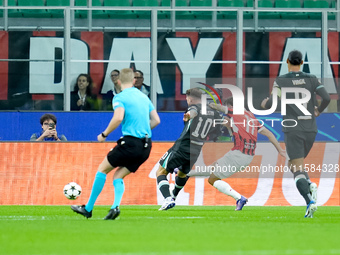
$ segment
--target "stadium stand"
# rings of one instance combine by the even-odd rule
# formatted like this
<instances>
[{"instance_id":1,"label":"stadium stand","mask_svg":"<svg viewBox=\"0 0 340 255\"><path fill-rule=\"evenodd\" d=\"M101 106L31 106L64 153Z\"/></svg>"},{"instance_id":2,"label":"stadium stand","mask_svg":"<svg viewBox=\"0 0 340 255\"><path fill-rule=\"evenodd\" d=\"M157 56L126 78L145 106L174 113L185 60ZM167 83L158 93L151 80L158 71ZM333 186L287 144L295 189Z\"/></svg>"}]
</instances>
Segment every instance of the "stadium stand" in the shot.
<instances>
[{"instance_id":1,"label":"stadium stand","mask_svg":"<svg viewBox=\"0 0 340 255\"><path fill-rule=\"evenodd\" d=\"M158 0L133 0L132 3L133 6L136 7L154 7L159 6L159 4ZM133 11L137 16L137 18L145 18L149 19L151 16L151 12L149 11Z\"/></svg>"},{"instance_id":2,"label":"stadium stand","mask_svg":"<svg viewBox=\"0 0 340 255\"><path fill-rule=\"evenodd\" d=\"M221 7L245 7L244 4L243 0L221 0L218 2L218 6ZM236 19L237 15L237 12L233 12L229 11L229 12L224 11L220 11L218 16L219 18L232 19ZM249 12L244 12L244 19L249 19L253 17L253 14ZM219 16L222 15L222 17Z\"/></svg>"},{"instance_id":3,"label":"stadium stand","mask_svg":"<svg viewBox=\"0 0 340 255\"><path fill-rule=\"evenodd\" d=\"M70 0L46 0L46 6L51 6L55 7L60 6L70 6ZM51 9L47 9L47 12L50 13L51 17L56 18L60 18L64 17L64 11L62 10Z\"/></svg>"},{"instance_id":4,"label":"stadium stand","mask_svg":"<svg viewBox=\"0 0 340 255\"><path fill-rule=\"evenodd\" d=\"M106 11L102 9L100 10L92 10L92 17L95 18L109 18L109 16L106 12ZM102 0L92 0L92 6L95 7L102 7L103 5L101 1Z\"/></svg>"},{"instance_id":5,"label":"stadium stand","mask_svg":"<svg viewBox=\"0 0 340 255\"><path fill-rule=\"evenodd\" d=\"M275 7L280 8L297 8L300 9L301 7L302 9L300 0L276 0L275 3ZM304 12L280 12L280 15L282 19L306 19L308 18L308 14Z\"/></svg>"},{"instance_id":6,"label":"stadium stand","mask_svg":"<svg viewBox=\"0 0 340 255\"><path fill-rule=\"evenodd\" d=\"M329 4L328 1L324 0L304 0L304 8L315 8L320 9L325 8L329 8ZM321 19L321 13L315 13L309 12L308 15L309 19ZM329 18L331 18L330 16Z\"/></svg>"},{"instance_id":7,"label":"stadium stand","mask_svg":"<svg viewBox=\"0 0 340 255\"><path fill-rule=\"evenodd\" d=\"M160 6L165 7L171 7L171 0L161 0ZM165 17L169 17L167 18L171 17L171 12L169 11L161 11L161 12L164 16Z\"/></svg>"},{"instance_id":8,"label":"stadium stand","mask_svg":"<svg viewBox=\"0 0 340 255\"><path fill-rule=\"evenodd\" d=\"M190 11L177 11L176 14L176 18L181 19L193 19L194 17L193 13ZM187 0L176 0L175 6L178 7L187 7L188 5ZM168 7L169 6L171 5L171 1L170 0L166 0L169 1Z\"/></svg>"},{"instance_id":9,"label":"stadium stand","mask_svg":"<svg viewBox=\"0 0 340 255\"><path fill-rule=\"evenodd\" d=\"M23 16L21 12L20 13L19 9L9 9L8 12L8 16L11 17L21 17ZM8 6L15 7L13 6L17 6L17 4L16 0L8 0Z\"/></svg>"},{"instance_id":10,"label":"stadium stand","mask_svg":"<svg viewBox=\"0 0 340 255\"><path fill-rule=\"evenodd\" d=\"M21 9L20 11L24 17L42 18L51 17L50 13L45 9ZM45 6L45 0L18 0L18 6L33 6L40 7Z\"/></svg>"},{"instance_id":11,"label":"stadium stand","mask_svg":"<svg viewBox=\"0 0 340 255\"><path fill-rule=\"evenodd\" d=\"M275 12L258 12L258 18L261 19L278 19L280 18L280 14L279 13L274 11ZM258 8L273 8L273 4L271 0L259 0L258 3ZM248 0L247 3L247 7L254 7L254 1L252 0Z\"/></svg>"},{"instance_id":12,"label":"stadium stand","mask_svg":"<svg viewBox=\"0 0 340 255\"><path fill-rule=\"evenodd\" d=\"M123 10L119 11L109 10L105 10L106 12L109 16L109 18L136 18L136 14L135 14L130 10ZM131 6L130 1L131 0L104 0L104 1L103 5L106 7L119 7L119 6L123 7L127 7Z\"/></svg>"},{"instance_id":13,"label":"stadium stand","mask_svg":"<svg viewBox=\"0 0 340 255\"><path fill-rule=\"evenodd\" d=\"M87 18L88 12L89 11L83 10L75 10L75 17L78 18ZM86 7L87 5L87 0L73 0L75 1L74 4L76 6L82 7Z\"/></svg>"},{"instance_id":14,"label":"stadium stand","mask_svg":"<svg viewBox=\"0 0 340 255\"><path fill-rule=\"evenodd\" d=\"M190 2L190 6L193 7L208 7L212 6L212 0L191 0ZM204 11L193 11L191 12L194 17L198 19L211 19L212 17L212 12Z\"/></svg>"},{"instance_id":15,"label":"stadium stand","mask_svg":"<svg viewBox=\"0 0 340 255\"><path fill-rule=\"evenodd\" d=\"M254 6L255 0L217 0L217 7L240 8L263 8L267 11L258 11L258 19L273 19L302 20L306 19L317 20L321 19L321 12L304 12L303 9L327 9L331 8L336 10L336 0L258 0L258 7ZM105 7L158 7L171 7L171 0L92 0L92 7L100 7L104 9L92 10L92 17L99 19L115 18L124 19L131 19L133 18L150 19L150 11L139 10L135 11L129 10L122 10L118 11L112 10L105 10ZM8 0L8 6L18 6L18 9L8 9L8 17L46 18L50 17L55 18L63 18L64 15L63 10L58 10L48 9L49 6L53 7L58 6L70 6L72 0ZM211 19L213 12L196 10L199 7L206 8L212 6L212 0L175 0L175 7L194 7L195 10L176 11L176 19ZM220 19L236 19L237 11L218 11L216 16ZM75 17L83 19L88 17L88 10L74 10ZM86 0L74 0L74 7L88 7L88 1ZM158 18L171 18L171 11L159 11ZM244 10L244 19L251 19L255 16L253 11ZM274 9L286 9L284 8L296 9L296 12L279 12ZM20 7L27 7L46 6L46 9L20 9ZM335 20L335 12L328 12L328 19ZM0 11L0 17L3 16L3 8ZM3 0L0 0L0 6L3 5ZM268 9L273 9L273 11L268 11Z\"/></svg>"},{"instance_id":16,"label":"stadium stand","mask_svg":"<svg viewBox=\"0 0 340 255\"><path fill-rule=\"evenodd\" d=\"M335 20L336 18L336 13L334 12L329 12L328 15L328 19ZM333 1L331 1L330 6L330 8L334 9L338 8L336 7L337 5L335 0Z\"/></svg>"}]
</instances>

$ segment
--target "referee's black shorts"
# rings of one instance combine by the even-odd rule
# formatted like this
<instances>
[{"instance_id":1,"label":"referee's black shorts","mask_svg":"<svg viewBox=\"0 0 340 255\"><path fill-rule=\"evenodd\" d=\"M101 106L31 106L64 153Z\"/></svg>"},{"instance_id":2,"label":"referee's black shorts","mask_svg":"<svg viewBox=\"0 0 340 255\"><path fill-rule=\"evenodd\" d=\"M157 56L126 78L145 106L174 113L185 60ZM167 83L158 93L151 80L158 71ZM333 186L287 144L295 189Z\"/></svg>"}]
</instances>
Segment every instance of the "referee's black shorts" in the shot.
<instances>
[{"instance_id":1,"label":"referee's black shorts","mask_svg":"<svg viewBox=\"0 0 340 255\"><path fill-rule=\"evenodd\" d=\"M152 146L151 139L148 139L148 143L146 147L145 146L146 142L145 139L138 138L131 136L125 136L117 141L117 145L113 148L110 151L107 155L107 158L110 164L114 167L125 167L131 172L136 172L140 165L145 162L148 158L150 154L151 148Z\"/></svg>"},{"instance_id":2,"label":"referee's black shorts","mask_svg":"<svg viewBox=\"0 0 340 255\"><path fill-rule=\"evenodd\" d=\"M312 147L317 133L315 132L309 132L296 131L292 132L287 132L284 134L284 138L286 147L286 151L290 160L296 159L299 158L306 158Z\"/></svg>"}]
</instances>

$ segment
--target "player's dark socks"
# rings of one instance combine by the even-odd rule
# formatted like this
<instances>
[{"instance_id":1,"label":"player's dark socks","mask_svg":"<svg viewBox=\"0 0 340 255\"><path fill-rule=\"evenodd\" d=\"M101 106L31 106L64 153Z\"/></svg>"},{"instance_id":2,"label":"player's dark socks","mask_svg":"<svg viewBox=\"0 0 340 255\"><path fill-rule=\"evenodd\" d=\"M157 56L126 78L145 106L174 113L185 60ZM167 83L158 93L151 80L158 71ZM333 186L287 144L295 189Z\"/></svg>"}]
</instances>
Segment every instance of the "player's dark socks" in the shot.
<instances>
[{"instance_id":1,"label":"player's dark socks","mask_svg":"<svg viewBox=\"0 0 340 255\"><path fill-rule=\"evenodd\" d=\"M157 177L157 180L158 188L162 194L164 198L170 197L169 182L167 179L166 175L161 175Z\"/></svg>"},{"instance_id":2,"label":"player's dark socks","mask_svg":"<svg viewBox=\"0 0 340 255\"><path fill-rule=\"evenodd\" d=\"M311 199L309 184L307 178L309 179L307 173L299 171L298 171L294 173L294 177L296 182L296 186L298 190L305 200L307 205L310 203Z\"/></svg>"},{"instance_id":3,"label":"player's dark socks","mask_svg":"<svg viewBox=\"0 0 340 255\"><path fill-rule=\"evenodd\" d=\"M294 178L300 174L303 174L306 178L306 179L310 186L311 182L312 183L307 172L304 170L302 171L298 171L294 173Z\"/></svg>"},{"instance_id":4,"label":"player's dark socks","mask_svg":"<svg viewBox=\"0 0 340 255\"><path fill-rule=\"evenodd\" d=\"M304 171L308 184L310 185L312 182L309 177L308 173Z\"/></svg>"},{"instance_id":5,"label":"player's dark socks","mask_svg":"<svg viewBox=\"0 0 340 255\"><path fill-rule=\"evenodd\" d=\"M187 176L183 178L181 178L177 176L175 178L175 187L173 191L173 195L176 197L181 190L185 185L187 181L190 178Z\"/></svg>"},{"instance_id":6,"label":"player's dark socks","mask_svg":"<svg viewBox=\"0 0 340 255\"><path fill-rule=\"evenodd\" d=\"M294 177L295 180L297 177L306 178L304 179L309 179L309 176L307 172L303 171L297 171L293 173Z\"/></svg>"}]
</instances>

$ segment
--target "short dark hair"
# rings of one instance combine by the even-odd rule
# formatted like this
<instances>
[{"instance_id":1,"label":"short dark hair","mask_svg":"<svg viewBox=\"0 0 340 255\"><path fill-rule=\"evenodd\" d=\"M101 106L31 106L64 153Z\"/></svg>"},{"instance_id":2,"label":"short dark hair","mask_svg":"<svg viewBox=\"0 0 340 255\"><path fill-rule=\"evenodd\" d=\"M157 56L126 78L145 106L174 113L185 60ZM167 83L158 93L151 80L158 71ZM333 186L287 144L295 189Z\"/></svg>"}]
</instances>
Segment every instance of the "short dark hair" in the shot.
<instances>
[{"instance_id":1,"label":"short dark hair","mask_svg":"<svg viewBox=\"0 0 340 255\"><path fill-rule=\"evenodd\" d=\"M135 70L135 72L139 72L142 76L144 76L143 72L139 70Z\"/></svg>"},{"instance_id":2,"label":"short dark hair","mask_svg":"<svg viewBox=\"0 0 340 255\"><path fill-rule=\"evenodd\" d=\"M192 89L188 89L186 92L186 95L189 96L199 99L201 99L202 93L202 91L198 88L190 88Z\"/></svg>"},{"instance_id":3,"label":"short dark hair","mask_svg":"<svg viewBox=\"0 0 340 255\"><path fill-rule=\"evenodd\" d=\"M116 69L115 69L111 71L111 73L114 72L118 72L116 73L120 74L120 71Z\"/></svg>"},{"instance_id":4,"label":"short dark hair","mask_svg":"<svg viewBox=\"0 0 340 255\"><path fill-rule=\"evenodd\" d=\"M229 105L228 104L232 106L233 106L233 97L228 97L228 98L224 100L223 104L225 105Z\"/></svg>"},{"instance_id":5,"label":"short dark hair","mask_svg":"<svg viewBox=\"0 0 340 255\"><path fill-rule=\"evenodd\" d=\"M297 50L294 50L290 52L288 57L288 61L293 65L300 65L302 62L302 57L303 57L301 52Z\"/></svg>"},{"instance_id":6,"label":"short dark hair","mask_svg":"<svg viewBox=\"0 0 340 255\"><path fill-rule=\"evenodd\" d=\"M57 123L57 119L55 115L48 113L43 115L42 115L40 119L40 124L43 125L43 123L47 120L52 120L56 125Z\"/></svg>"}]
</instances>

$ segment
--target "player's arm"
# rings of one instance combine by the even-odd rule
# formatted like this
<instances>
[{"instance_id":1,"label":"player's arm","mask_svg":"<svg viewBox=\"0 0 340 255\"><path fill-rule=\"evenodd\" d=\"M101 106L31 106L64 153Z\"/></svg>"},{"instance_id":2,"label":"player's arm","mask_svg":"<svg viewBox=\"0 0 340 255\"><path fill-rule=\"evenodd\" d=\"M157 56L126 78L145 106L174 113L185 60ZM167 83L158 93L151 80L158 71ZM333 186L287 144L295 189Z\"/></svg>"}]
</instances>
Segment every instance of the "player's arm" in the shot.
<instances>
[{"instance_id":1,"label":"player's arm","mask_svg":"<svg viewBox=\"0 0 340 255\"><path fill-rule=\"evenodd\" d=\"M271 96L264 99L261 103L261 107L264 109L270 109L270 108L272 104L273 98L273 93L275 89L277 93L276 93L279 98L281 98L281 89L275 81L273 87L273 88Z\"/></svg>"},{"instance_id":2,"label":"player's arm","mask_svg":"<svg viewBox=\"0 0 340 255\"><path fill-rule=\"evenodd\" d=\"M151 129L152 129L158 125L160 124L160 118L156 110L155 109L151 111L150 114L150 125Z\"/></svg>"},{"instance_id":3,"label":"player's arm","mask_svg":"<svg viewBox=\"0 0 340 255\"><path fill-rule=\"evenodd\" d=\"M125 110L123 107L117 107L119 108L115 108L113 117L112 118L106 129L100 134L97 137L98 141L101 142L105 141L106 137L120 125L124 118Z\"/></svg>"},{"instance_id":4,"label":"player's arm","mask_svg":"<svg viewBox=\"0 0 340 255\"><path fill-rule=\"evenodd\" d=\"M279 143L271 131L264 127L262 127L261 129L260 127L259 133L266 136L269 140L274 146L277 150L280 155L284 157L286 156L285 150L282 149Z\"/></svg>"},{"instance_id":5,"label":"player's arm","mask_svg":"<svg viewBox=\"0 0 340 255\"><path fill-rule=\"evenodd\" d=\"M320 115L328 105L330 102L330 97L328 93L324 87L323 85L319 85L316 89L316 92L322 99L320 106L316 107L315 110L315 115L316 117Z\"/></svg>"},{"instance_id":6,"label":"player's arm","mask_svg":"<svg viewBox=\"0 0 340 255\"><path fill-rule=\"evenodd\" d=\"M226 121L227 122L222 125L225 126L227 128L228 132L231 137L233 136L233 133L231 123L231 119L229 117L225 116L224 117L224 118Z\"/></svg>"},{"instance_id":7,"label":"player's arm","mask_svg":"<svg viewBox=\"0 0 340 255\"><path fill-rule=\"evenodd\" d=\"M224 121L223 126L227 127L229 130L231 127L231 121L229 117L225 116L223 118L225 119L225 123Z\"/></svg>"},{"instance_id":8,"label":"player's arm","mask_svg":"<svg viewBox=\"0 0 340 255\"><path fill-rule=\"evenodd\" d=\"M228 107L220 104L211 103L210 102L209 107L223 113L227 114L228 112Z\"/></svg>"},{"instance_id":9,"label":"player's arm","mask_svg":"<svg viewBox=\"0 0 340 255\"><path fill-rule=\"evenodd\" d=\"M183 121L185 121L185 122L190 120L191 119L195 118L198 114L197 110L194 108L191 109L184 114Z\"/></svg>"}]
</instances>

